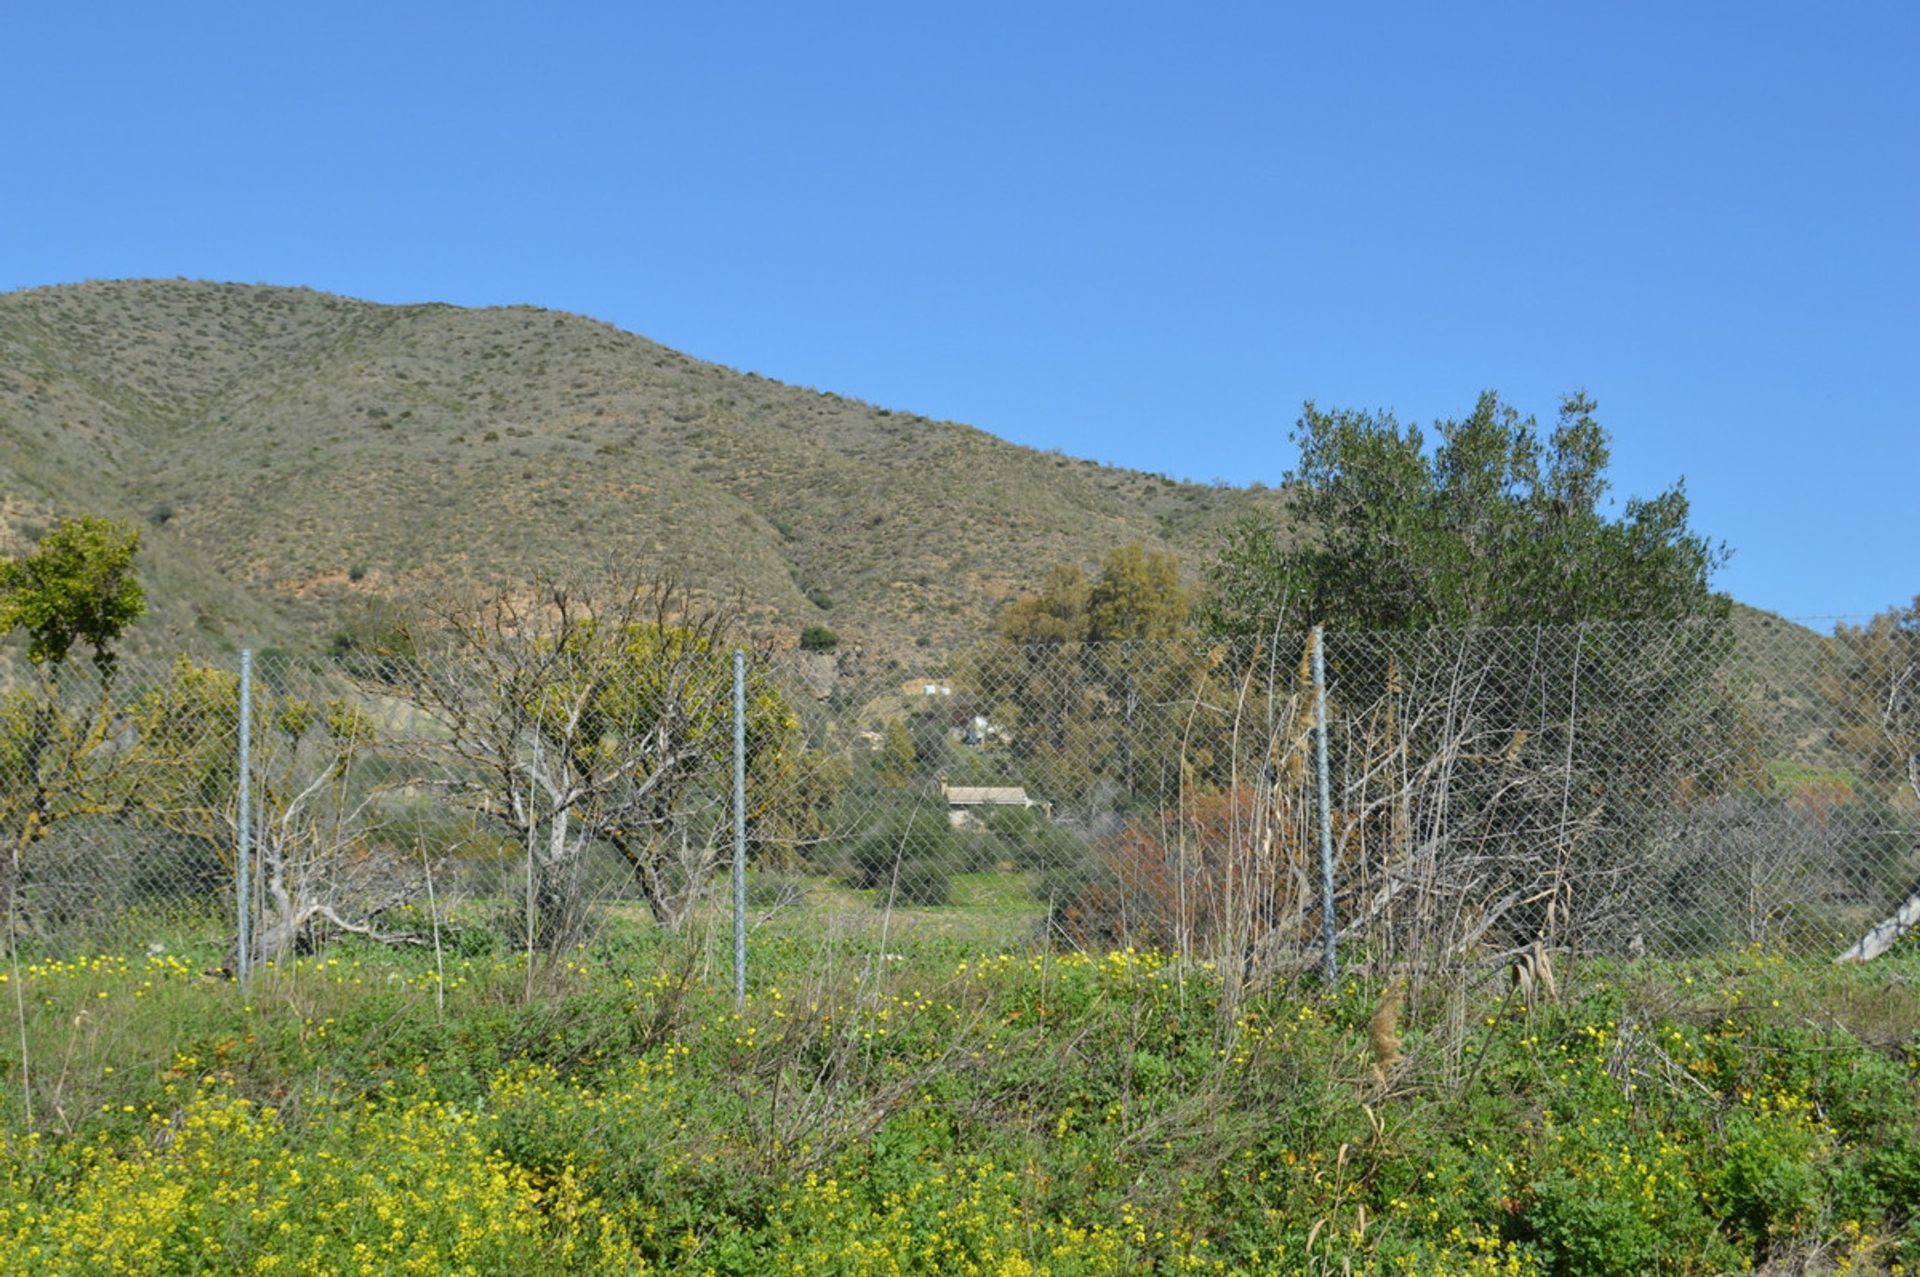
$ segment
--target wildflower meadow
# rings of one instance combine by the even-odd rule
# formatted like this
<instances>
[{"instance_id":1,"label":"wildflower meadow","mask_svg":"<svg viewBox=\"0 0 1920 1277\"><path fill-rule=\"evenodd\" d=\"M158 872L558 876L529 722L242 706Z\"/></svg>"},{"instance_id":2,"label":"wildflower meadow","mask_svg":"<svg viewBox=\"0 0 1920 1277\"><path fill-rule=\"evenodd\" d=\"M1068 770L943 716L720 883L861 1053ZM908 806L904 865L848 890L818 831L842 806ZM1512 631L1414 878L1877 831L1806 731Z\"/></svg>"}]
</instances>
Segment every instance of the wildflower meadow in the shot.
<instances>
[{"instance_id":1,"label":"wildflower meadow","mask_svg":"<svg viewBox=\"0 0 1920 1277\"><path fill-rule=\"evenodd\" d=\"M1396 1018L1391 1059L1370 1038L1385 987L1356 972L1337 986L1234 995L1206 964L1155 953L982 953L950 940L839 950L795 936L770 940L744 1005L736 1009L706 949L681 939L575 954L529 973L523 955L481 952L427 958L350 944L258 972L250 989L171 953L25 962L3 976L25 1035L7 1048L0 1193L0 1268L19 1273L326 1273L1053 1274L1906 1272L1920 1261L1920 1088L1916 1087L1919 964L1900 952L1867 969L1747 953L1690 963L1587 966L1563 975L1561 1000L1526 1004L1491 984L1416 985Z\"/></svg>"}]
</instances>

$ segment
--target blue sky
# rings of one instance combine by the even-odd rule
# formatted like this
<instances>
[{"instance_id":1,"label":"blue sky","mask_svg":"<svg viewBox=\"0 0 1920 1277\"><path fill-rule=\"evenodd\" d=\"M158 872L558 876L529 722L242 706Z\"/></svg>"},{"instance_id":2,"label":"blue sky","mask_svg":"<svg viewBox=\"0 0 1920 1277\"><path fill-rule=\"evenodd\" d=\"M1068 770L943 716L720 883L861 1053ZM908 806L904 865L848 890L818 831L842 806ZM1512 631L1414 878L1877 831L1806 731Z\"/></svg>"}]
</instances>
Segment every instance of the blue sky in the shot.
<instances>
[{"instance_id":1,"label":"blue sky","mask_svg":"<svg viewBox=\"0 0 1920 1277\"><path fill-rule=\"evenodd\" d=\"M1747 4L1166 6L1088 5L19 5L0 28L0 289L92 278L171 275L306 285L383 301L526 302L590 313L710 360L982 427L1016 441L1201 480L1277 482L1292 460L1287 434L1301 403L1394 409L1404 421L1461 414L1487 386L1548 419L1561 393L1586 388L1614 435L1618 494L1649 493L1684 474L1699 527L1736 548L1721 583L1745 599L1798 616L1868 612L1920 592L1920 419L1908 394L1920 349L1920 5Z\"/></svg>"}]
</instances>

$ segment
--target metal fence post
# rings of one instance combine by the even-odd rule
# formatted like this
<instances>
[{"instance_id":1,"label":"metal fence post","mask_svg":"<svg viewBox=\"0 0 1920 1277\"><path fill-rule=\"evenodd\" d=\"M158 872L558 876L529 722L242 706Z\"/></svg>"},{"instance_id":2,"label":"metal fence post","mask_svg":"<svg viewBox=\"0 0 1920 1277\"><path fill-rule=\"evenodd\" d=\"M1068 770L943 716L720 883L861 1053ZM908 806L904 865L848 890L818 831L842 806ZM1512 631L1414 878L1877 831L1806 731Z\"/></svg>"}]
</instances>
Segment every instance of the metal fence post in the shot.
<instances>
[{"instance_id":1,"label":"metal fence post","mask_svg":"<svg viewBox=\"0 0 1920 1277\"><path fill-rule=\"evenodd\" d=\"M238 800L236 865L237 869L236 896L237 926L236 973L243 990L249 984L251 963L250 940L250 862L252 828L250 770L252 650L241 651L239 682Z\"/></svg>"},{"instance_id":2,"label":"metal fence post","mask_svg":"<svg viewBox=\"0 0 1920 1277\"><path fill-rule=\"evenodd\" d=\"M1330 987L1337 979L1335 895L1330 793L1324 645L1324 626L1315 626L1311 635L1315 704L1314 715L1318 795L1317 799L1322 888L1323 938L1323 978Z\"/></svg>"},{"instance_id":3,"label":"metal fence post","mask_svg":"<svg viewBox=\"0 0 1920 1277\"><path fill-rule=\"evenodd\" d=\"M736 1008L744 1006L746 982L746 806L745 783L746 737L745 652L736 648L733 666L733 714L734 724L733 793L734 798L732 892L734 966L733 970L734 996Z\"/></svg>"}]
</instances>

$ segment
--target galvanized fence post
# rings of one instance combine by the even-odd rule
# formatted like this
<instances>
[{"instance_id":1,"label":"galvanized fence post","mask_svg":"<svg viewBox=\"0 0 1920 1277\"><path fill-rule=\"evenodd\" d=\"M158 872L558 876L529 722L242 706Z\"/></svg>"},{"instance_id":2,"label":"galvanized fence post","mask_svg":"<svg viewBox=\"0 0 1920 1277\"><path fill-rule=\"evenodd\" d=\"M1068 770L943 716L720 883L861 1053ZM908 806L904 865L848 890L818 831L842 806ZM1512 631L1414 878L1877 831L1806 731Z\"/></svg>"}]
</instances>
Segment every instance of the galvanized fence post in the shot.
<instances>
[{"instance_id":1,"label":"galvanized fence post","mask_svg":"<svg viewBox=\"0 0 1920 1277\"><path fill-rule=\"evenodd\" d=\"M734 755L733 760L733 852L732 885L733 947L734 953L733 982L735 1007L744 1007L746 980L746 808L745 781L746 742L745 652L737 648L734 652L733 681Z\"/></svg>"},{"instance_id":2,"label":"galvanized fence post","mask_svg":"<svg viewBox=\"0 0 1920 1277\"><path fill-rule=\"evenodd\" d=\"M237 845L236 852L236 901L237 923L236 973L243 990L249 984L251 963L250 910L250 862L252 828L250 754L251 730L252 650L241 651L239 683Z\"/></svg>"},{"instance_id":3,"label":"galvanized fence post","mask_svg":"<svg viewBox=\"0 0 1920 1277\"><path fill-rule=\"evenodd\" d=\"M1311 634L1313 679L1315 700L1314 717L1318 792L1317 796L1323 926L1323 978L1330 987L1337 979L1335 894L1330 794L1326 680L1324 650L1324 626L1315 626Z\"/></svg>"}]
</instances>

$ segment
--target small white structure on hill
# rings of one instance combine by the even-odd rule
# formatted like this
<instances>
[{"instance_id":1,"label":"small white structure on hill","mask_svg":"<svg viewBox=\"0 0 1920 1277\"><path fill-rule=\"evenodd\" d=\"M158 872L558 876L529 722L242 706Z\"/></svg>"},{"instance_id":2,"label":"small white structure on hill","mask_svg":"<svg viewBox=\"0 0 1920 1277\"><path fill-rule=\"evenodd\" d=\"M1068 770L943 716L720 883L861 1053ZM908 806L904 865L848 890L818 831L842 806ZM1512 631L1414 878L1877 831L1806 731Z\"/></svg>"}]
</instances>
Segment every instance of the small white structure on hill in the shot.
<instances>
[{"instance_id":1,"label":"small white structure on hill","mask_svg":"<svg viewBox=\"0 0 1920 1277\"><path fill-rule=\"evenodd\" d=\"M952 684L944 682L912 680L902 685L901 690L906 697L951 697L953 693Z\"/></svg>"}]
</instances>

